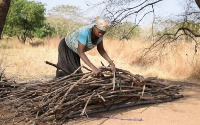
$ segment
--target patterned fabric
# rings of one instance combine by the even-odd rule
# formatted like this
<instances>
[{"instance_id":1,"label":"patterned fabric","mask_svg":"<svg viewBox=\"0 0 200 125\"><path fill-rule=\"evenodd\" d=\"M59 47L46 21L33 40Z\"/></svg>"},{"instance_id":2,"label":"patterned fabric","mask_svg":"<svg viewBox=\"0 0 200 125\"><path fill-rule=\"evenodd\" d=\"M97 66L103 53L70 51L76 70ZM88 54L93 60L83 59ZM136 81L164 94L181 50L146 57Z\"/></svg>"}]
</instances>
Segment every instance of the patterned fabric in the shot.
<instances>
[{"instance_id":1,"label":"patterned fabric","mask_svg":"<svg viewBox=\"0 0 200 125\"><path fill-rule=\"evenodd\" d=\"M103 31L106 31L108 28L109 24L109 20L104 17L98 17L100 16L96 17L95 25L97 25L97 28Z\"/></svg>"},{"instance_id":2,"label":"patterned fabric","mask_svg":"<svg viewBox=\"0 0 200 125\"><path fill-rule=\"evenodd\" d=\"M81 66L80 63L80 58L78 54L73 52L66 44L64 37L60 42L59 44L58 51L58 61L57 66L62 67L60 68L64 69L68 71L68 73L66 73L58 69L56 71L56 78L61 77L68 75L72 73L78 68ZM82 73L81 69L76 73Z\"/></svg>"},{"instance_id":3,"label":"patterned fabric","mask_svg":"<svg viewBox=\"0 0 200 125\"><path fill-rule=\"evenodd\" d=\"M76 53L77 53L78 43L79 40L84 46L85 44L85 48L84 52L85 52L92 49L93 48L99 44L99 41L100 43L103 39L103 37L99 37L99 39L96 39L98 40L94 42L97 44L93 44L91 39L91 35L92 29L94 25L95 24L90 25L84 26L80 28L74 32L69 35L65 37L65 41L68 47Z\"/></svg>"}]
</instances>

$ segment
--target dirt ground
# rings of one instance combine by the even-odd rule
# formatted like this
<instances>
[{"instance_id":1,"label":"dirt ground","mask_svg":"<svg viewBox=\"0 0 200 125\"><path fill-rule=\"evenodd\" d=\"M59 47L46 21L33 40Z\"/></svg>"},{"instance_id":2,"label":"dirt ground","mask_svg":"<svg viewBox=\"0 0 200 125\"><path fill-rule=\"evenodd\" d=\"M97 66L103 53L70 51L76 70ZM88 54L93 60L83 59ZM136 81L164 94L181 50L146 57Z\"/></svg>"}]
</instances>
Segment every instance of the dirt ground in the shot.
<instances>
[{"instance_id":1,"label":"dirt ground","mask_svg":"<svg viewBox=\"0 0 200 125\"><path fill-rule=\"evenodd\" d=\"M200 125L200 84L198 83L175 81L163 80L163 82L167 84L172 84L181 85L184 87L183 88L180 92L184 97L180 99L169 102L156 104L143 105L125 108L96 114L92 115L87 118L80 118L74 119L65 124L68 125L73 125L71 124L80 125ZM119 67L127 70L132 71L132 70L128 65L128 69L125 64L121 67ZM134 121L135 117L137 119L142 119L142 121ZM111 118L104 118L108 116L111 116L116 118L117 119ZM99 62L98 58L94 58L95 62Z\"/></svg>"},{"instance_id":2,"label":"dirt ground","mask_svg":"<svg viewBox=\"0 0 200 125\"><path fill-rule=\"evenodd\" d=\"M183 88L180 92L184 97L180 99L165 103L142 105L115 110L102 113L95 114L90 116L87 118L80 118L74 119L65 124L68 125L120 125L199 125L200 123L200 85L199 83L176 81L165 80L167 79L161 81L166 84L172 84L181 85L184 87ZM134 72L132 68L128 65L123 62L118 62L117 65L121 67L118 67L124 69ZM99 58L94 57L90 57L95 62L93 63L100 62ZM104 118L108 116L111 116L116 118L117 119L111 118ZM142 119L142 121L135 121L132 119Z\"/></svg>"},{"instance_id":3,"label":"dirt ground","mask_svg":"<svg viewBox=\"0 0 200 125\"><path fill-rule=\"evenodd\" d=\"M87 118L86 117L69 120L65 125L120 125L200 125L200 83L179 82L165 81L168 84L176 84L183 85L183 89L180 93L185 96L184 97L180 99L171 102L147 105L143 105L125 108L106 112L95 114L92 115ZM128 70L134 73L136 73L136 69L135 69L127 64L126 63L128 62L116 62L116 66L123 69ZM42 78L46 78L45 80L51 78L53 78L55 74L50 75L52 76L45 77L40 74L34 77L30 78L33 80L37 80L42 77ZM99 63L102 59L96 57L90 56L90 57L94 64L101 64ZM24 82L31 79L27 78L29 79L18 79L20 80ZM134 121L135 118L140 119L142 119L142 121ZM112 116L116 118L117 119L111 118L105 118L108 116ZM13 68L14 64L10 65L9 65L12 69ZM9 71L9 67L7 65L6 69ZM25 73L29 75L29 72ZM34 71L32 70L27 70L30 71Z\"/></svg>"},{"instance_id":4,"label":"dirt ground","mask_svg":"<svg viewBox=\"0 0 200 125\"><path fill-rule=\"evenodd\" d=\"M200 86L196 84L192 83L181 83L177 82L173 84L184 84L183 89L180 93L184 95L184 98L165 103L153 104L137 106L125 108L107 112L95 114L88 117L90 118L82 118L74 119L65 124L70 125L74 124L79 125L199 125L200 123L200 93L199 95L200 90ZM116 118L117 119L111 118L104 118L107 116L112 116ZM134 121L135 117L137 119L142 119L142 121Z\"/></svg>"}]
</instances>

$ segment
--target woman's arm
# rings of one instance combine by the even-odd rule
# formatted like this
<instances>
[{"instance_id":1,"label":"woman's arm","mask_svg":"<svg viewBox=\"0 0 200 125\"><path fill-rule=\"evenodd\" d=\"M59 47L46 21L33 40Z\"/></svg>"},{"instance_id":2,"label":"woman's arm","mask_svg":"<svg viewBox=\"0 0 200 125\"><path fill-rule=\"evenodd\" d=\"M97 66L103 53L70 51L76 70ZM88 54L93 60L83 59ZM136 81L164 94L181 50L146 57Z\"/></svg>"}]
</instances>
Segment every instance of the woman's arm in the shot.
<instances>
[{"instance_id":1,"label":"woman's arm","mask_svg":"<svg viewBox=\"0 0 200 125\"><path fill-rule=\"evenodd\" d=\"M86 65L87 65L92 69L96 76L97 74L97 76L100 75L101 71L100 73L100 70L93 65L85 54L84 51L85 45L84 45L80 42L78 42L78 47L77 52L80 57Z\"/></svg>"},{"instance_id":2,"label":"woman's arm","mask_svg":"<svg viewBox=\"0 0 200 125\"><path fill-rule=\"evenodd\" d=\"M103 41L102 41L97 45L97 49L101 56L107 61L108 61L108 62L111 66L112 71L115 71L115 65L108 55L104 48L103 43Z\"/></svg>"}]
</instances>

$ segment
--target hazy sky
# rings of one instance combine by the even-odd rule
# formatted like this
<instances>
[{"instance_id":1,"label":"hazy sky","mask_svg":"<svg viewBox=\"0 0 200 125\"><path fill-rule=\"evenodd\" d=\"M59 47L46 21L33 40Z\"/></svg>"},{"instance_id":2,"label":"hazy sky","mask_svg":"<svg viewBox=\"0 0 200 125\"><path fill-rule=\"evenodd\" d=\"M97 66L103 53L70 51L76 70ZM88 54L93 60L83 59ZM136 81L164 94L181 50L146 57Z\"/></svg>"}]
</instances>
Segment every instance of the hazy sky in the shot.
<instances>
[{"instance_id":1,"label":"hazy sky","mask_svg":"<svg viewBox=\"0 0 200 125\"><path fill-rule=\"evenodd\" d=\"M84 10L88 9L88 5L93 4L102 0L32 0L34 1L38 1L43 3L46 4L46 9L48 10L52 9L52 8L57 6L60 5L70 5L77 6L81 9Z\"/></svg>"},{"instance_id":2,"label":"hazy sky","mask_svg":"<svg viewBox=\"0 0 200 125\"><path fill-rule=\"evenodd\" d=\"M94 14L95 16L95 11L94 11L90 9L90 11L87 11L89 7L88 5L90 5L101 1L103 0L35 0L33 1L38 1L43 3L47 5L45 6L47 11L59 5L69 5L78 6L87 16L88 12L90 14ZM183 9L183 5L182 7L181 2L184 3L183 0L163 0L163 1L158 4L158 5L154 7L155 9L156 16L159 16L163 18L166 18L170 16L174 16L179 14L180 13L184 11ZM147 23L147 21L142 22L145 23ZM151 20L150 18L149 21Z\"/></svg>"},{"instance_id":3,"label":"hazy sky","mask_svg":"<svg viewBox=\"0 0 200 125\"><path fill-rule=\"evenodd\" d=\"M59 5L72 5L80 7L80 9L85 10L87 10L89 6L86 5L89 4L87 5L93 4L101 1L103 0L35 0L33 1L38 1L43 3L46 4L46 9L49 10L53 7L55 7ZM156 7L156 9L159 9L159 12L164 14L161 14L161 16L167 15L176 14L180 13L182 10L181 2L179 1L182 1L183 4L183 0L164 0L163 1L159 3L159 7Z\"/></svg>"}]
</instances>

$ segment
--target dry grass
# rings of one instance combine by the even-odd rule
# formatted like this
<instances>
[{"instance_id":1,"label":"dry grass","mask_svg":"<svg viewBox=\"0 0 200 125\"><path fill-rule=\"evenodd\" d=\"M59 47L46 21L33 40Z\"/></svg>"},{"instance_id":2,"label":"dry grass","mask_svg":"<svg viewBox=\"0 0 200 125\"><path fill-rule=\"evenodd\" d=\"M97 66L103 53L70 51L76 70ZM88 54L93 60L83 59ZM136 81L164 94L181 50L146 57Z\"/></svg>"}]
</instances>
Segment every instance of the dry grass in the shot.
<instances>
[{"instance_id":1,"label":"dry grass","mask_svg":"<svg viewBox=\"0 0 200 125\"><path fill-rule=\"evenodd\" d=\"M114 60L116 65L121 68L127 69L130 71L147 76L157 76L160 78L175 80L193 80L195 81L200 79L200 62L197 60L200 60L199 54L200 54L198 51L195 55L195 52L194 43L182 42L177 42L169 45L164 48L166 49L160 50L161 49L156 49L151 52L141 61L139 61L144 49L145 48L151 45L151 43L150 42L138 40L124 41L110 40L112 41L106 40L104 45L107 51L111 56ZM96 50L93 50L88 53L89 54L93 55L97 54Z\"/></svg>"},{"instance_id":2,"label":"dry grass","mask_svg":"<svg viewBox=\"0 0 200 125\"><path fill-rule=\"evenodd\" d=\"M5 48L7 49L2 49L0 50L1 56L0 54L0 59L2 62L2 66L5 70L5 75L9 78L18 79L16 80L20 79L20 81L29 80L40 80L45 79L51 77L53 77L55 72L55 68L48 66L43 62L47 60L56 63L57 57L57 49L54 47L45 47L43 46L33 47L28 44L24 45L20 43L16 40L12 40L8 42L4 41L1 41L0 45L2 46L6 45L10 47Z\"/></svg>"},{"instance_id":3,"label":"dry grass","mask_svg":"<svg viewBox=\"0 0 200 125\"><path fill-rule=\"evenodd\" d=\"M194 44L185 42L174 43L162 50L162 54L156 49L152 52L147 55L142 62L138 61L144 48L149 46L151 43L147 41L135 40L127 41L109 40L105 40L104 45L106 50L115 63L116 67L125 69L131 71L132 73L139 74L146 76L157 76L160 78L175 80L200 80L200 57L198 52L194 57ZM61 39L45 39L43 44L35 44L37 43L41 43L41 41L35 39L36 43L30 43L33 45L28 44L24 45L18 42L15 39L11 40L0 40L0 52L1 67L5 69L5 75L9 78L24 80L44 80L53 78L55 74L55 68L45 64L44 61L49 61L56 64L58 52L57 51L58 44ZM102 62L107 65L107 63L98 53L95 48L94 49L86 53L90 59L96 66L100 66Z\"/></svg>"}]
</instances>

